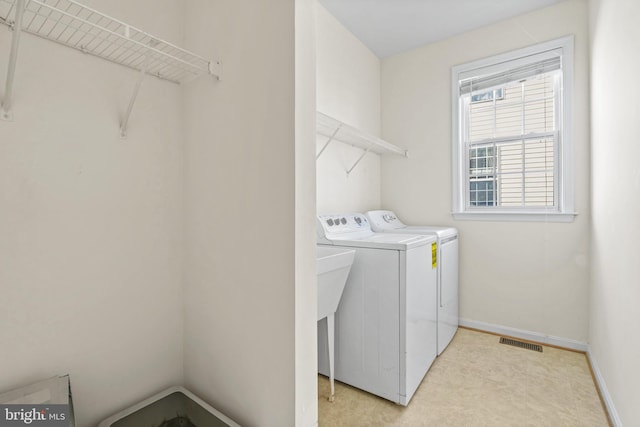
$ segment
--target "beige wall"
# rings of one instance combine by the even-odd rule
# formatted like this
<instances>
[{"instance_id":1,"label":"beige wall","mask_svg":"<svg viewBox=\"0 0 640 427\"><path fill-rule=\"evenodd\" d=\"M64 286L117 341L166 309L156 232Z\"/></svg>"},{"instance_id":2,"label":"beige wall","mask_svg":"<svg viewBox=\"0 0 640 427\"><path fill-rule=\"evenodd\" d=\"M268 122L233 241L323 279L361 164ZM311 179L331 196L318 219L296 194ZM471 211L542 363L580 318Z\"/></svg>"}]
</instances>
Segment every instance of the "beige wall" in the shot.
<instances>
[{"instance_id":1,"label":"beige wall","mask_svg":"<svg viewBox=\"0 0 640 427\"><path fill-rule=\"evenodd\" d=\"M119 121L126 108L139 73L30 35L22 35L14 91L14 122L0 122L0 339L0 392L55 375L70 373L78 427L94 426L103 418L140 399L182 380L182 160L183 156L181 87L151 77L144 81L129 123L128 139L119 139ZM86 3L173 42L182 44L183 2L174 0L107 1L95 0ZM11 33L5 26L0 26L0 80L4 89Z\"/></svg>"},{"instance_id":2,"label":"beige wall","mask_svg":"<svg viewBox=\"0 0 640 427\"><path fill-rule=\"evenodd\" d=\"M383 60L382 65L382 125L384 138L409 149L409 160L389 157L382 160L382 207L395 210L407 223L455 225L460 231L460 316L465 320L500 326L557 337L584 344L587 340L589 215L588 53L587 8L583 0L568 0L557 5L495 24ZM454 221L451 216L451 66L560 37L575 34L575 70L573 112L575 205L579 214L573 223L547 223Z\"/></svg>"},{"instance_id":3,"label":"beige wall","mask_svg":"<svg viewBox=\"0 0 640 427\"><path fill-rule=\"evenodd\" d=\"M182 87L152 78L145 80L131 117L127 140L118 138L118 126L139 73L24 34L15 89L15 122L0 122L0 289L0 342L11 344L2 347L0 376L0 391L58 374L71 373L78 426L87 426L169 385L184 383L246 426L317 425L315 343L315 167L314 4L309 0L269 2L197 1L94 1L86 3L179 45L184 44L207 57L225 59L224 84L206 76ZM0 40L0 78L4 81L11 33L2 26ZM183 270L183 253L189 268Z\"/></svg>"},{"instance_id":4,"label":"beige wall","mask_svg":"<svg viewBox=\"0 0 640 427\"><path fill-rule=\"evenodd\" d=\"M592 359L596 365L615 407L614 418L615 425L636 426L640 419L638 400L640 393L640 345L635 328L640 322L638 303L640 299L638 251L637 245L640 240L640 197L640 170L638 163L640 148L638 144L640 104L638 100L640 95L637 86L628 84L638 76L640 44L640 29L636 20L640 15L640 4L635 0L591 0L590 5L591 43L591 62L592 200L591 300L589 338Z\"/></svg>"},{"instance_id":5,"label":"beige wall","mask_svg":"<svg viewBox=\"0 0 640 427\"><path fill-rule=\"evenodd\" d=\"M295 56L295 133L295 195L296 199L295 210L296 220L295 237L296 241L295 306L296 319L295 350L296 375L295 380L295 425L301 427L318 426L317 353L317 291L316 268L316 223L315 219L316 205L315 139L316 131L315 98L316 94L315 83L316 56L315 49L315 21L316 5L315 0L296 0L295 5Z\"/></svg>"},{"instance_id":6,"label":"beige wall","mask_svg":"<svg viewBox=\"0 0 640 427\"><path fill-rule=\"evenodd\" d=\"M316 25L317 41L317 110L374 136L380 136L380 60L322 6L318 4ZM378 208L380 203L380 156L368 153L348 177L345 172L360 158L362 150L340 143L332 142L317 161L317 213L326 213L356 211L364 211ZM318 137L317 148L318 153L328 138Z\"/></svg>"},{"instance_id":7,"label":"beige wall","mask_svg":"<svg viewBox=\"0 0 640 427\"><path fill-rule=\"evenodd\" d=\"M311 293L299 294L298 287L307 284L314 292L311 258L296 261L296 248L308 253L312 250L296 240L296 231L312 237L310 224L302 224L296 206L312 220L312 209L308 202L296 201L296 185L312 189L313 182L297 182L295 165L297 154L307 157L297 151L295 122L294 1L230 0L189 0L187 6L186 46L196 51L207 52L224 60L224 80L218 83L202 79L185 88L185 129L186 141L185 210L186 247L185 264L185 379L188 387L245 426L289 426L302 417L295 405L308 403L310 391L296 389L296 374L301 348L296 348L296 326L311 332L314 326L300 317L301 325L296 324L296 302L313 313L315 300ZM309 130L298 129L312 145ZM309 107L300 111L308 122ZM311 388L314 382L297 384ZM315 408L307 408L310 418Z\"/></svg>"}]
</instances>

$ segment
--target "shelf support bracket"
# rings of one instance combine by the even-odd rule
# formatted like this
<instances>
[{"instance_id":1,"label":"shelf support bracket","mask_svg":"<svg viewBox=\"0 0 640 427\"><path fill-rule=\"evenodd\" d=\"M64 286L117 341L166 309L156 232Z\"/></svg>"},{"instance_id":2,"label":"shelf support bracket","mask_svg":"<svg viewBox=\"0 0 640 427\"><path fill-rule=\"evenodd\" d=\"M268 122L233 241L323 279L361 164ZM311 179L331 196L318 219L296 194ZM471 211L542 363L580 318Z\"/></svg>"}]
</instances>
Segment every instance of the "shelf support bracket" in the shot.
<instances>
[{"instance_id":1,"label":"shelf support bracket","mask_svg":"<svg viewBox=\"0 0 640 427\"><path fill-rule=\"evenodd\" d=\"M13 33L7 73L4 97L0 110L0 119L7 121L13 121L13 115L11 111L13 99L13 86L15 75L20 36L22 31L22 26L23 14L25 6L24 0L16 0L15 5L15 16L13 26L12 24Z\"/></svg>"},{"instance_id":2,"label":"shelf support bracket","mask_svg":"<svg viewBox=\"0 0 640 427\"><path fill-rule=\"evenodd\" d=\"M339 124L338 126L324 145L316 156L316 161L320 157L327 147L334 139L335 137L342 127L342 124Z\"/></svg>"},{"instance_id":3,"label":"shelf support bracket","mask_svg":"<svg viewBox=\"0 0 640 427\"><path fill-rule=\"evenodd\" d=\"M372 146L370 146L366 148L361 155L356 161L351 168L346 171L348 177L350 174L361 161L368 152L370 151L371 147Z\"/></svg>"},{"instance_id":4,"label":"shelf support bracket","mask_svg":"<svg viewBox=\"0 0 640 427\"><path fill-rule=\"evenodd\" d=\"M124 119L121 124L120 129L120 138L124 139L127 135L127 128L130 116L135 102L141 86L143 80L146 76L149 65L149 55L145 55L144 64L141 70L137 81L125 115Z\"/></svg>"},{"instance_id":5,"label":"shelf support bracket","mask_svg":"<svg viewBox=\"0 0 640 427\"><path fill-rule=\"evenodd\" d=\"M216 61L212 61L208 62L208 73L214 76L218 81L222 80L222 62L218 60L214 60Z\"/></svg>"}]
</instances>

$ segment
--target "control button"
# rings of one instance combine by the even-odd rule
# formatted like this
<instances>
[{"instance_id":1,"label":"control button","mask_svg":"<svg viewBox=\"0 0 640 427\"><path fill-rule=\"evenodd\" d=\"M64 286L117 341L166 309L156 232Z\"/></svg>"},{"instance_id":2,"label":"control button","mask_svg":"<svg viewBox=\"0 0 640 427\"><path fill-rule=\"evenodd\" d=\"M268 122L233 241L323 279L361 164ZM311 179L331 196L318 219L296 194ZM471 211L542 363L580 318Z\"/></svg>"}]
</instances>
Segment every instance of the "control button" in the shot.
<instances>
[{"instance_id":1,"label":"control button","mask_svg":"<svg viewBox=\"0 0 640 427\"><path fill-rule=\"evenodd\" d=\"M332 220L331 218L326 221L329 226L333 226L334 224L333 218Z\"/></svg>"},{"instance_id":2,"label":"control button","mask_svg":"<svg viewBox=\"0 0 640 427\"><path fill-rule=\"evenodd\" d=\"M362 221L363 220L359 217L355 217L355 222L359 225L361 225Z\"/></svg>"},{"instance_id":3,"label":"control button","mask_svg":"<svg viewBox=\"0 0 640 427\"><path fill-rule=\"evenodd\" d=\"M347 222L346 218L342 217L340 220L340 223L344 225L348 223Z\"/></svg>"}]
</instances>

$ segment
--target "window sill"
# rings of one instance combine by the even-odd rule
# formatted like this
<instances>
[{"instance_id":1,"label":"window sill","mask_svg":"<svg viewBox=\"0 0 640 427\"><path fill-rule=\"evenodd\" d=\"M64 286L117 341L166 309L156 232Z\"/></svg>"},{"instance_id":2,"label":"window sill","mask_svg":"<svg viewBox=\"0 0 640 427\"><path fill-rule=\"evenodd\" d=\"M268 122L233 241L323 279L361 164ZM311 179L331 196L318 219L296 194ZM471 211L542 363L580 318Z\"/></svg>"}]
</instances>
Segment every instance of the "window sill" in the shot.
<instances>
[{"instance_id":1,"label":"window sill","mask_svg":"<svg viewBox=\"0 0 640 427\"><path fill-rule=\"evenodd\" d=\"M570 213L544 212L537 213L535 212L453 212L452 215L455 220L471 220L482 221L511 222L566 222L564 223L572 222L578 214L574 212Z\"/></svg>"}]
</instances>

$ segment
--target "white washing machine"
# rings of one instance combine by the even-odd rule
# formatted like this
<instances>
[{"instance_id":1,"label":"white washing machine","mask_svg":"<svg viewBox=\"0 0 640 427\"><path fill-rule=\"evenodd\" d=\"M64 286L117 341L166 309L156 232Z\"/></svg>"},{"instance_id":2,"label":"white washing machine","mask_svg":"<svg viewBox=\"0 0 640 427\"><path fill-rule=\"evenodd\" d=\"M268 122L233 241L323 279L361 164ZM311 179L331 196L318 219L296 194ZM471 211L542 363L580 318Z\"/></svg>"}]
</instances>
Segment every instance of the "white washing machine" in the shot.
<instances>
[{"instance_id":1,"label":"white washing machine","mask_svg":"<svg viewBox=\"0 0 640 427\"><path fill-rule=\"evenodd\" d=\"M368 211L366 215L369 220L371 228L376 232L402 233L435 235L437 239L437 248L433 262L437 265L438 287L438 355L440 355L451 341L457 330L459 322L458 291L459 284L458 273L458 233L457 229L450 227L416 226L408 226L401 222L391 210Z\"/></svg>"},{"instance_id":2,"label":"white washing machine","mask_svg":"<svg viewBox=\"0 0 640 427\"><path fill-rule=\"evenodd\" d=\"M402 405L407 405L437 355L437 283L436 270L431 261L431 252L436 240L435 236L382 233L373 233L364 214L318 215L318 245L346 247L356 249L355 258L335 318L335 379ZM328 361L324 328L319 327L318 352L319 372L328 375Z\"/></svg>"}]
</instances>

